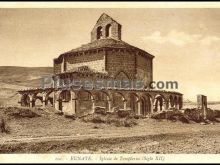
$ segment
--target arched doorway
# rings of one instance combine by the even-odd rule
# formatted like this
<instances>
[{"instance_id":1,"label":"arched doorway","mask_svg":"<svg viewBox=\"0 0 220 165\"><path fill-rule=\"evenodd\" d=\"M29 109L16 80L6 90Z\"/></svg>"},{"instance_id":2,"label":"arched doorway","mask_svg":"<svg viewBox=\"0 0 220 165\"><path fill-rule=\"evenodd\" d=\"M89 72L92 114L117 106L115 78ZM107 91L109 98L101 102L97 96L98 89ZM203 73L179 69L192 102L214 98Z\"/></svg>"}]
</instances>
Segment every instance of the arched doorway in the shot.
<instances>
[{"instance_id":1,"label":"arched doorway","mask_svg":"<svg viewBox=\"0 0 220 165\"><path fill-rule=\"evenodd\" d=\"M45 100L45 105L48 106L52 107L54 103L53 104L54 100L54 93L52 90L50 93L49 91L46 95Z\"/></svg>"},{"instance_id":2,"label":"arched doorway","mask_svg":"<svg viewBox=\"0 0 220 165\"><path fill-rule=\"evenodd\" d=\"M163 96L160 94L158 95L156 95L154 101L155 99L154 104L154 112L162 111L164 108L164 100L165 100Z\"/></svg>"},{"instance_id":3,"label":"arched doorway","mask_svg":"<svg viewBox=\"0 0 220 165\"><path fill-rule=\"evenodd\" d=\"M109 94L103 91L99 91L95 93L93 93L93 94L95 102L95 106L98 107L105 108L106 111L111 111L110 99L111 101Z\"/></svg>"},{"instance_id":4,"label":"arched doorway","mask_svg":"<svg viewBox=\"0 0 220 165\"><path fill-rule=\"evenodd\" d=\"M83 114L92 112L94 109L94 102L95 100L91 92L84 90L82 90L77 93L77 97L76 97L78 101L77 108L77 112L76 110L77 115L83 115Z\"/></svg>"},{"instance_id":5,"label":"arched doorway","mask_svg":"<svg viewBox=\"0 0 220 165\"><path fill-rule=\"evenodd\" d=\"M32 102L32 107L36 107L34 106L38 107L42 107L43 105L43 94L41 93L37 93L33 95Z\"/></svg>"},{"instance_id":6,"label":"arched doorway","mask_svg":"<svg viewBox=\"0 0 220 165\"><path fill-rule=\"evenodd\" d=\"M58 101L59 103L59 108L57 108L61 111L63 111L66 107L66 105L69 101L70 103L71 97L71 92L68 90L64 90L60 93Z\"/></svg>"},{"instance_id":7,"label":"arched doorway","mask_svg":"<svg viewBox=\"0 0 220 165\"><path fill-rule=\"evenodd\" d=\"M126 102L125 97L122 93L118 92L116 92L114 93L112 99L113 97L113 105L114 107L118 107L120 109L126 109Z\"/></svg>"},{"instance_id":8,"label":"arched doorway","mask_svg":"<svg viewBox=\"0 0 220 165\"><path fill-rule=\"evenodd\" d=\"M42 107L43 105L43 100L42 96L36 96L36 98L34 98L33 103L32 102L33 107Z\"/></svg>"},{"instance_id":9,"label":"arched doorway","mask_svg":"<svg viewBox=\"0 0 220 165\"><path fill-rule=\"evenodd\" d=\"M29 107L30 105L30 96L29 98L28 94L23 94L21 98L21 106L25 106Z\"/></svg>"},{"instance_id":10,"label":"arched doorway","mask_svg":"<svg viewBox=\"0 0 220 165\"><path fill-rule=\"evenodd\" d=\"M150 114L152 111L152 102L151 97L147 95L143 95L140 99L140 103L141 111L140 109L141 115L145 116Z\"/></svg>"}]
</instances>

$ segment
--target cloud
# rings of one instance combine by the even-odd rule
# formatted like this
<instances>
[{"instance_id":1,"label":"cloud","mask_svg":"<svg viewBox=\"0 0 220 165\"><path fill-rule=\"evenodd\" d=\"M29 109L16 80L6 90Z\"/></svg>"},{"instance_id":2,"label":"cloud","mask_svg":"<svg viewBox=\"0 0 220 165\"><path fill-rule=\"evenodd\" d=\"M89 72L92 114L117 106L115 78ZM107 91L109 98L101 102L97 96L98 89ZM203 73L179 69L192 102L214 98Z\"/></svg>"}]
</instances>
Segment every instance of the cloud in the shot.
<instances>
[{"instance_id":1,"label":"cloud","mask_svg":"<svg viewBox=\"0 0 220 165\"><path fill-rule=\"evenodd\" d=\"M201 44L204 45L210 45L214 42L216 42L220 41L220 38L215 36L209 36L207 37L206 37L200 40Z\"/></svg>"},{"instance_id":2,"label":"cloud","mask_svg":"<svg viewBox=\"0 0 220 165\"><path fill-rule=\"evenodd\" d=\"M165 35L161 35L161 33L160 31L156 31L151 34L152 35L147 36L143 36L142 39L142 40L146 41L150 41L161 44L166 43L174 44L175 45L179 46L183 46L187 44L197 43L198 44L205 45L209 45L213 43L213 42L217 42L220 41L220 38L215 36L204 36L200 34L190 34L183 32L179 32L175 30L173 30L171 31Z\"/></svg>"}]
</instances>

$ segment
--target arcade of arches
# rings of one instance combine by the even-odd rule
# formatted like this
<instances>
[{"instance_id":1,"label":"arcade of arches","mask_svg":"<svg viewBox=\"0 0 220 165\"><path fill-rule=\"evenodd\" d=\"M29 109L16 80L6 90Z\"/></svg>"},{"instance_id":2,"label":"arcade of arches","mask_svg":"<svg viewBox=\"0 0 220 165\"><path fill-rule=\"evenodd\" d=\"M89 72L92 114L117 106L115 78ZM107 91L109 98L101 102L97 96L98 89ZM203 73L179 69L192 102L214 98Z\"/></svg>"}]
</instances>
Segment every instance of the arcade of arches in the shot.
<instances>
[{"instance_id":1,"label":"arcade of arches","mask_svg":"<svg viewBox=\"0 0 220 165\"><path fill-rule=\"evenodd\" d=\"M120 109L128 110L132 110L136 114L145 116L151 113L167 110L171 108L180 109L182 108L182 94L177 92L173 92L153 90L118 90L114 89L92 90L88 91L81 89L76 91L72 90L64 90L44 89L32 90L23 90L18 92L22 95L20 102L21 106L35 107L36 106L51 106L60 111L70 114L74 114L79 115L85 113L93 113L96 107L102 107L108 111L112 111L116 106Z\"/></svg>"}]
</instances>

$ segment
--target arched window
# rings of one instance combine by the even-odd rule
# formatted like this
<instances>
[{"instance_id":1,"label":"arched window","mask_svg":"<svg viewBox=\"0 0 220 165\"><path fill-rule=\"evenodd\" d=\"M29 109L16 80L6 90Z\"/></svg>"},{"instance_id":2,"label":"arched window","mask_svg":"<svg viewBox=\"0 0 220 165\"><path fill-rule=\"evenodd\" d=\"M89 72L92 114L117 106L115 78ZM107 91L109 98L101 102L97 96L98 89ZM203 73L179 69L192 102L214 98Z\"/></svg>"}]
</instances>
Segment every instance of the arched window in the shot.
<instances>
[{"instance_id":1,"label":"arched window","mask_svg":"<svg viewBox=\"0 0 220 165\"><path fill-rule=\"evenodd\" d=\"M102 27L100 25L97 29L97 39L103 38L102 37Z\"/></svg>"},{"instance_id":2,"label":"arched window","mask_svg":"<svg viewBox=\"0 0 220 165\"><path fill-rule=\"evenodd\" d=\"M129 76L123 71L119 71L115 76L115 79L118 79L129 80Z\"/></svg>"},{"instance_id":3,"label":"arched window","mask_svg":"<svg viewBox=\"0 0 220 165\"><path fill-rule=\"evenodd\" d=\"M111 37L111 24L108 24L106 27L106 37Z\"/></svg>"}]
</instances>

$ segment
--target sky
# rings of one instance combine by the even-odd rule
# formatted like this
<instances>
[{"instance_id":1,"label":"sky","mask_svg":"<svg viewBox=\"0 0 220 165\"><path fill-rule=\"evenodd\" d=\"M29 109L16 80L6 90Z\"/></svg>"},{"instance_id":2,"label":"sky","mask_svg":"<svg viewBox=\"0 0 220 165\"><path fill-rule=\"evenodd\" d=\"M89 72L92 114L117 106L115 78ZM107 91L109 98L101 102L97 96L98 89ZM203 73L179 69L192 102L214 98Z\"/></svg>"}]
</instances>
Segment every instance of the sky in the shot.
<instances>
[{"instance_id":1,"label":"sky","mask_svg":"<svg viewBox=\"0 0 220 165\"><path fill-rule=\"evenodd\" d=\"M171 8L121 9L98 9L93 8L87 9L79 9L75 8L69 9L23 9L0 9L0 66L26 66L30 67L49 66L53 66L53 59L57 57L62 53L90 42L90 33L97 20L102 13L108 14L122 25L122 40L130 44L138 47L154 55L154 68L153 73L155 81L177 81L179 89L177 91L183 93L185 99L196 100L196 94L202 94L207 95L209 101L220 101L220 42L220 9L198 8L193 9Z\"/></svg>"}]
</instances>

